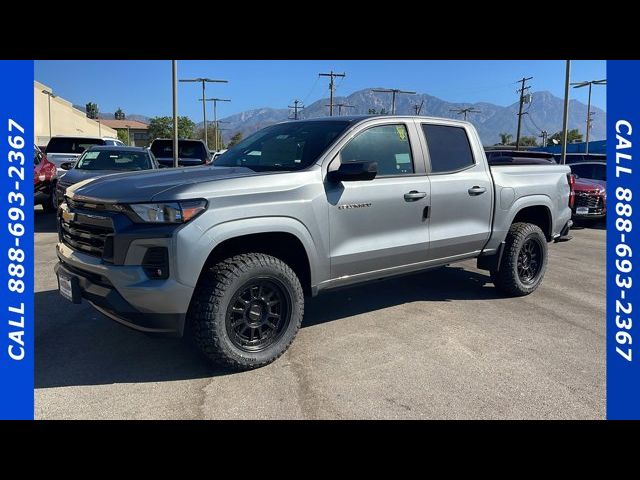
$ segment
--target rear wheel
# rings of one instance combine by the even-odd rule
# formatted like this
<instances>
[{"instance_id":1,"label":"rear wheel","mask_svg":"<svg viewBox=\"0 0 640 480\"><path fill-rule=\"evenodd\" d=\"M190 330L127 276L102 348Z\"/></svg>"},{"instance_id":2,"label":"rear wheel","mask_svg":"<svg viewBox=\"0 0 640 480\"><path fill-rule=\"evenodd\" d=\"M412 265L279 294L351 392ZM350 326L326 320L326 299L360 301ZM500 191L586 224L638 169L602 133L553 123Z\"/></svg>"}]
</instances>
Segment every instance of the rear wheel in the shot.
<instances>
[{"instance_id":1,"label":"rear wheel","mask_svg":"<svg viewBox=\"0 0 640 480\"><path fill-rule=\"evenodd\" d=\"M279 259L265 254L251 253L235 256L220 262L203 275L195 292L189 314L189 322L196 345L211 360L224 363L236 369L249 369L263 366L274 361L285 352L293 340L301 324L304 308L303 290L297 277L291 268Z\"/></svg>"},{"instance_id":2,"label":"rear wheel","mask_svg":"<svg viewBox=\"0 0 640 480\"><path fill-rule=\"evenodd\" d=\"M547 262L547 243L543 232L538 226L527 223L515 223L511 227L507 236L503 254L499 270L491 271L491 278L494 284L498 289L511 296L522 296L530 294L538 288L545 274Z\"/></svg>"}]
</instances>

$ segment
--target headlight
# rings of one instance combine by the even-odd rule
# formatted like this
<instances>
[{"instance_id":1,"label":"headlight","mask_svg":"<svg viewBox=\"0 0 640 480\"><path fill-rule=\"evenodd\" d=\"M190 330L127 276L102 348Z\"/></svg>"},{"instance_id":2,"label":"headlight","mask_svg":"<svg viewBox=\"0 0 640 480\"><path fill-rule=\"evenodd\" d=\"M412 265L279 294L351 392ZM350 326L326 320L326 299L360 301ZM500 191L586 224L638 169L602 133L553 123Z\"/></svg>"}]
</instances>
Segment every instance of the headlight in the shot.
<instances>
[{"instance_id":1,"label":"headlight","mask_svg":"<svg viewBox=\"0 0 640 480\"><path fill-rule=\"evenodd\" d=\"M207 208L207 200L190 200L188 201L134 204L129 204L128 209L132 212L134 221L148 223L185 223L194 218Z\"/></svg>"}]
</instances>

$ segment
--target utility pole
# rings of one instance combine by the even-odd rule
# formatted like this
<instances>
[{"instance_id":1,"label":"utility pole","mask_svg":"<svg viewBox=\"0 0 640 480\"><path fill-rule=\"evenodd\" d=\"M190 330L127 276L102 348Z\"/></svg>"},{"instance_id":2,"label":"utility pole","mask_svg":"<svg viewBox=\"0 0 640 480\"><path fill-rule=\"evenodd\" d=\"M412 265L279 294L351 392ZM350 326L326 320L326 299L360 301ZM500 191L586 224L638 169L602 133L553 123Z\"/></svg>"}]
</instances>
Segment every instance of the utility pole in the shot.
<instances>
[{"instance_id":1,"label":"utility pole","mask_svg":"<svg viewBox=\"0 0 640 480\"><path fill-rule=\"evenodd\" d=\"M294 120L298 120L298 111L304 109L304 105L298 105L302 103L297 99L293 101L294 105L293 106L289 105L288 108L294 109Z\"/></svg>"},{"instance_id":2,"label":"utility pole","mask_svg":"<svg viewBox=\"0 0 640 480\"><path fill-rule=\"evenodd\" d=\"M49 130L49 136L51 139L52 135L52 131L51 114L51 98L56 98L56 95L51 92L47 90L42 90L42 93L48 96L48 110Z\"/></svg>"},{"instance_id":3,"label":"utility pole","mask_svg":"<svg viewBox=\"0 0 640 480\"><path fill-rule=\"evenodd\" d=\"M223 123L229 123L228 121L216 120L214 126L215 126L216 144L219 150L221 139L222 141L222 136L219 132L229 130L228 128L220 128L220 124Z\"/></svg>"},{"instance_id":4,"label":"utility pole","mask_svg":"<svg viewBox=\"0 0 640 480\"><path fill-rule=\"evenodd\" d=\"M539 136L541 139L542 137L542 144L543 148L547 146L548 137L548 133L546 130L542 130L540 135Z\"/></svg>"},{"instance_id":5,"label":"utility pole","mask_svg":"<svg viewBox=\"0 0 640 480\"><path fill-rule=\"evenodd\" d=\"M416 92L412 91L404 91L397 89L373 89L370 91L374 92L383 93L392 93L392 102L391 115L395 115L395 110L396 98L397 94L416 94Z\"/></svg>"},{"instance_id":6,"label":"utility pole","mask_svg":"<svg viewBox=\"0 0 640 480\"><path fill-rule=\"evenodd\" d=\"M173 164L174 168L177 168L179 164L178 147L179 144L178 139L178 93L177 86L178 82L177 73L177 61L172 59L172 100L173 114L172 112L173 120Z\"/></svg>"},{"instance_id":7,"label":"utility pole","mask_svg":"<svg viewBox=\"0 0 640 480\"><path fill-rule=\"evenodd\" d=\"M333 116L333 100L335 88L335 78L340 77L344 78L347 75L344 73L334 73L333 70L329 73L320 73L319 76L330 77L329 87L330 93L329 116Z\"/></svg>"},{"instance_id":8,"label":"utility pole","mask_svg":"<svg viewBox=\"0 0 640 480\"><path fill-rule=\"evenodd\" d=\"M216 98L210 98L206 99L199 99L204 102L209 101L213 103L213 107L214 125L217 129L218 124L217 115L217 102L230 102L230 99ZM219 149L218 135L216 133L214 144L215 151L218 151ZM204 130L205 128L205 143L207 137L208 131L206 122L205 118ZM208 149L208 144L207 147Z\"/></svg>"},{"instance_id":9,"label":"utility pole","mask_svg":"<svg viewBox=\"0 0 640 480\"><path fill-rule=\"evenodd\" d=\"M570 82L571 60L566 60L565 75L565 90L564 95L563 118L563 122L561 160L561 164L566 164L567 136L568 138L568 121Z\"/></svg>"},{"instance_id":10,"label":"utility pole","mask_svg":"<svg viewBox=\"0 0 640 480\"><path fill-rule=\"evenodd\" d=\"M469 108L457 109L450 109L451 112L455 112L460 115L463 115L465 122L467 119L467 114L470 113L481 113L481 111L480 110L476 110L472 107L467 107Z\"/></svg>"},{"instance_id":11,"label":"utility pole","mask_svg":"<svg viewBox=\"0 0 640 480\"><path fill-rule=\"evenodd\" d=\"M98 124L99 132L99 137L102 137L101 132L101 123L99 118L96 119L96 120Z\"/></svg>"},{"instance_id":12,"label":"utility pole","mask_svg":"<svg viewBox=\"0 0 640 480\"><path fill-rule=\"evenodd\" d=\"M205 92L205 87L206 83L228 83L228 80L217 80L206 78L196 78L194 79L180 79L179 82L194 82L198 83L198 82L202 84L202 90L203 112L203 119L205 135L204 138L208 150L207 127L206 113Z\"/></svg>"},{"instance_id":13,"label":"utility pole","mask_svg":"<svg viewBox=\"0 0 640 480\"><path fill-rule=\"evenodd\" d=\"M415 111L415 115L418 116L420 115L424 102L424 98L419 105L417 103L413 106Z\"/></svg>"},{"instance_id":14,"label":"utility pole","mask_svg":"<svg viewBox=\"0 0 640 480\"><path fill-rule=\"evenodd\" d=\"M355 106L342 103L338 103L338 104L333 105L337 107L338 107L338 114L339 116L342 115L342 108L356 108ZM325 105L328 106L330 105Z\"/></svg>"},{"instance_id":15,"label":"utility pole","mask_svg":"<svg viewBox=\"0 0 640 480\"><path fill-rule=\"evenodd\" d=\"M521 88L517 91L520 93L519 106L518 118L517 131L516 146L516 150L520 150L521 123L523 113L522 111L524 103L526 91L530 89L530 86L525 86L525 83L534 77L524 77L518 82L521 82Z\"/></svg>"},{"instance_id":16,"label":"utility pole","mask_svg":"<svg viewBox=\"0 0 640 480\"><path fill-rule=\"evenodd\" d=\"M601 80L596 80L581 82L571 83L573 86L573 88L580 88L588 86L588 104L587 113L586 136L586 142L585 153L588 154L589 152L589 143L591 124L592 120L591 119L592 115L591 108L591 103L592 85L606 85L606 78Z\"/></svg>"},{"instance_id":17,"label":"utility pole","mask_svg":"<svg viewBox=\"0 0 640 480\"><path fill-rule=\"evenodd\" d=\"M127 139L129 146L132 146L130 132L130 124L129 126L128 124L124 126L127 128Z\"/></svg>"}]
</instances>

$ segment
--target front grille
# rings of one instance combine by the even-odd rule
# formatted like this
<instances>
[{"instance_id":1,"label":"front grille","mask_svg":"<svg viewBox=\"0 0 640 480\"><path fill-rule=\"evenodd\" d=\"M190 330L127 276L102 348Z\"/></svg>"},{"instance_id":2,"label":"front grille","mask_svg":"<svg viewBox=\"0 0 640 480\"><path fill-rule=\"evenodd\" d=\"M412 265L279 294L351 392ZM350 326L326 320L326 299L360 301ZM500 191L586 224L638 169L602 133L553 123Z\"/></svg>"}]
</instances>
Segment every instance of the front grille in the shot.
<instances>
[{"instance_id":1,"label":"front grille","mask_svg":"<svg viewBox=\"0 0 640 480\"><path fill-rule=\"evenodd\" d=\"M576 192L575 197L575 207L583 207L594 208L598 209L603 207L602 197L591 193L583 192Z\"/></svg>"},{"instance_id":2,"label":"front grille","mask_svg":"<svg viewBox=\"0 0 640 480\"><path fill-rule=\"evenodd\" d=\"M94 256L108 259L113 256L113 239L112 235L114 231L113 224L111 218L107 216L102 216L87 212L78 211L74 208L69 208L69 212L73 213L73 218L68 220L61 216L60 219L60 235L63 242L72 248Z\"/></svg>"}]
</instances>

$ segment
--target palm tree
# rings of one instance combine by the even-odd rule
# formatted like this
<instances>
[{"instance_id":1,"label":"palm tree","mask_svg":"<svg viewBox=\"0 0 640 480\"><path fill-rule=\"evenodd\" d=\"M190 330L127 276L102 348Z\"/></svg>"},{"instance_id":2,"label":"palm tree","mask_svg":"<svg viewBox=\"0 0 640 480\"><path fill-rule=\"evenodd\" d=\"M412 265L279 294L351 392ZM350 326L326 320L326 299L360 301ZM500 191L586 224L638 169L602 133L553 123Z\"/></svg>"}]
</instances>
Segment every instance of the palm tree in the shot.
<instances>
[{"instance_id":1,"label":"palm tree","mask_svg":"<svg viewBox=\"0 0 640 480\"><path fill-rule=\"evenodd\" d=\"M513 137L513 135L508 133L501 133L499 134L501 141L501 145L508 145Z\"/></svg>"}]
</instances>

